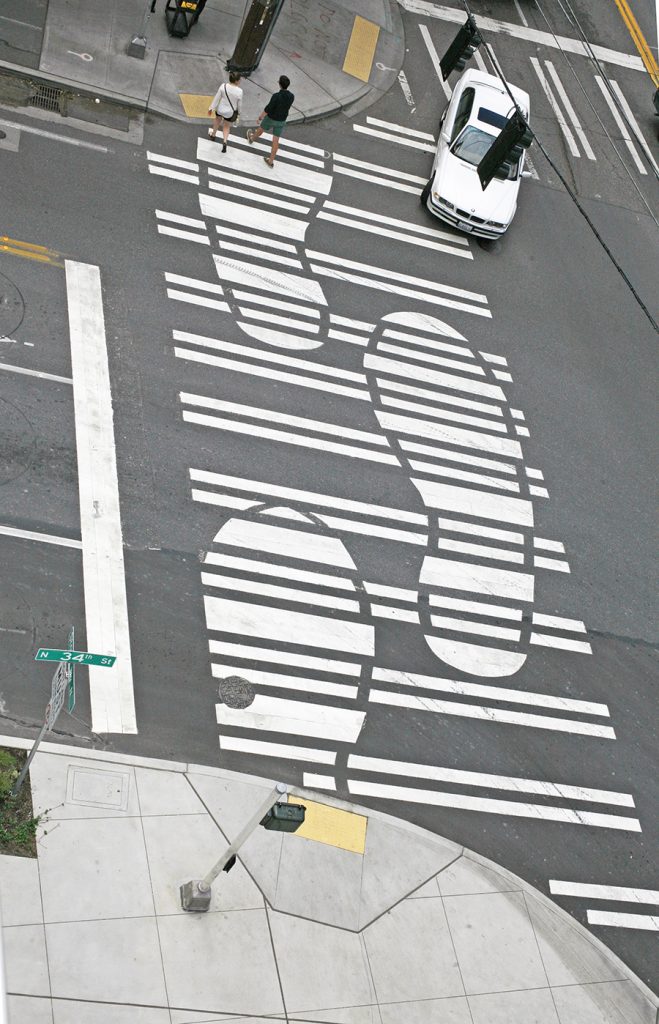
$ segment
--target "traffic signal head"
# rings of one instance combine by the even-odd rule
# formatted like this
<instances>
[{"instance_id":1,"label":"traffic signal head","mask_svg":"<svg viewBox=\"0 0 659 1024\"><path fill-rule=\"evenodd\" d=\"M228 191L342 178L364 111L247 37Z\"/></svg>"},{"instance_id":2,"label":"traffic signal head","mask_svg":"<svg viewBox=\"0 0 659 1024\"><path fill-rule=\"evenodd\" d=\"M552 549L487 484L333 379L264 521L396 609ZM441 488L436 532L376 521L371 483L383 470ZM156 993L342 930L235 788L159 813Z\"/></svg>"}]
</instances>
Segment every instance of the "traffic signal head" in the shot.
<instances>
[{"instance_id":1,"label":"traffic signal head","mask_svg":"<svg viewBox=\"0 0 659 1024\"><path fill-rule=\"evenodd\" d=\"M481 43L482 39L473 17L469 15L466 22L460 29L440 61L440 68L445 81L453 69L462 70L467 62Z\"/></svg>"},{"instance_id":2,"label":"traffic signal head","mask_svg":"<svg viewBox=\"0 0 659 1024\"><path fill-rule=\"evenodd\" d=\"M524 150L532 143L533 135L526 121L519 111L515 110L478 165L477 172L484 190L494 177L508 178L511 167L520 159Z\"/></svg>"}]
</instances>

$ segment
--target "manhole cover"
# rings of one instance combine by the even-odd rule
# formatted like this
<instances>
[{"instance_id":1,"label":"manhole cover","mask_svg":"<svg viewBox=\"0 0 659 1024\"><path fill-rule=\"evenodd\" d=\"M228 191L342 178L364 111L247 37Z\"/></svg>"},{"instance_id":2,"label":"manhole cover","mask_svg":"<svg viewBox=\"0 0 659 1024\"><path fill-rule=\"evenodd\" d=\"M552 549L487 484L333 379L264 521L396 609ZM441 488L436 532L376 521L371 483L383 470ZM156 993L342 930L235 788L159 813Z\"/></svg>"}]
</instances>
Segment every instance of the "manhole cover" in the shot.
<instances>
[{"instance_id":1,"label":"manhole cover","mask_svg":"<svg viewBox=\"0 0 659 1024\"><path fill-rule=\"evenodd\" d=\"M218 690L218 695L221 701L229 707L236 709L244 709L251 705L254 700L255 694L253 685L247 680L242 677L233 675L221 680Z\"/></svg>"},{"instance_id":2,"label":"manhole cover","mask_svg":"<svg viewBox=\"0 0 659 1024\"><path fill-rule=\"evenodd\" d=\"M9 338L22 322L24 314L24 302L18 287L5 275L0 272L0 339ZM0 243L0 254L3 248Z\"/></svg>"},{"instance_id":3,"label":"manhole cover","mask_svg":"<svg viewBox=\"0 0 659 1024\"><path fill-rule=\"evenodd\" d=\"M6 132L0 130L0 140L4 139L7 137Z\"/></svg>"}]
</instances>

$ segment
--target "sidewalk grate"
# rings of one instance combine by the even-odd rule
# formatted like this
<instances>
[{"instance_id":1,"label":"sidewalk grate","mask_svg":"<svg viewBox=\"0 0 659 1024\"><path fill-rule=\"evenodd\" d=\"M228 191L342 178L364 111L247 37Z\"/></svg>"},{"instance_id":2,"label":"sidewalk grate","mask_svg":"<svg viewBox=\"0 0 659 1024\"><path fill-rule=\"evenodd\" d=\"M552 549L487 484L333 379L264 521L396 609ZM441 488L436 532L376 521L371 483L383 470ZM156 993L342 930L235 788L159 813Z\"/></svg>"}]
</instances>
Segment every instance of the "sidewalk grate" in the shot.
<instances>
[{"instance_id":1,"label":"sidewalk grate","mask_svg":"<svg viewBox=\"0 0 659 1024\"><path fill-rule=\"evenodd\" d=\"M43 85L35 85L35 91L30 97L28 101L28 105L40 108L48 111L61 112L64 94L64 90L55 87Z\"/></svg>"}]
</instances>

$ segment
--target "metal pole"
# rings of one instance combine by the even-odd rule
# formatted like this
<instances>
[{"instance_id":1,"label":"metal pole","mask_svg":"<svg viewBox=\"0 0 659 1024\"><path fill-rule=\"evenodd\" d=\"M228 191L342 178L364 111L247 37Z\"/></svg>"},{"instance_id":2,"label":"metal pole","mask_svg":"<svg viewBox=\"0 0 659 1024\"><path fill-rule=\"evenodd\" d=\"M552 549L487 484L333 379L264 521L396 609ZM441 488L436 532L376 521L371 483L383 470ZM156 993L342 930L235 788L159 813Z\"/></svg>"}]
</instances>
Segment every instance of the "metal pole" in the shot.
<instances>
[{"instance_id":1,"label":"metal pole","mask_svg":"<svg viewBox=\"0 0 659 1024\"><path fill-rule=\"evenodd\" d=\"M211 896L210 892L212 883L258 826L261 821L268 812L288 791L286 784L278 783L252 817L246 824L236 838L228 847L216 863L201 880L191 880L180 886L181 903L184 910L204 911L209 909Z\"/></svg>"},{"instance_id":2,"label":"metal pole","mask_svg":"<svg viewBox=\"0 0 659 1024\"><path fill-rule=\"evenodd\" d=\"M37 737L25 763L11 791L11 797L14 798L18 795L28 771L30 764L45 733L48 729L48 719L50 704L46 710L46 719ZM0 1016L0 1021L3 1019Z\"/></svg>"}]
</instances>

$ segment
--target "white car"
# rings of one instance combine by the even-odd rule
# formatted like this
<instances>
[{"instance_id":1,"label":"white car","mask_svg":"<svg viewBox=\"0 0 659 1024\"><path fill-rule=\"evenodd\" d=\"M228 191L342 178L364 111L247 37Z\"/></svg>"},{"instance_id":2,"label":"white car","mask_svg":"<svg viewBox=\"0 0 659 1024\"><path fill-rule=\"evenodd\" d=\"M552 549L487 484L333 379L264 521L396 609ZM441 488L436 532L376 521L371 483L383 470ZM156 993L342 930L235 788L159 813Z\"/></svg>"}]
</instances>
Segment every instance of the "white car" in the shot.
<instances>
[{"instance_id":1,"label":"white car","mask_svg":"<svg viewBox=\"0 0 659 1024\"><path fill-rule=\"evenodd\" d=\"M511 99L499 78L471 68L461 76L440 121L440 133L430 178L421 195L421 202L437 217L463 231L485 238L497 238L507 230L515 214L521 177L531 176L523 170L525 151L519 160L505 165L502 179L496 175L483 191L477 172L477 166L515 109ZM514 86L509 87L528 123L529 111L529 94Z\"/></svg>"}]
</instances>

